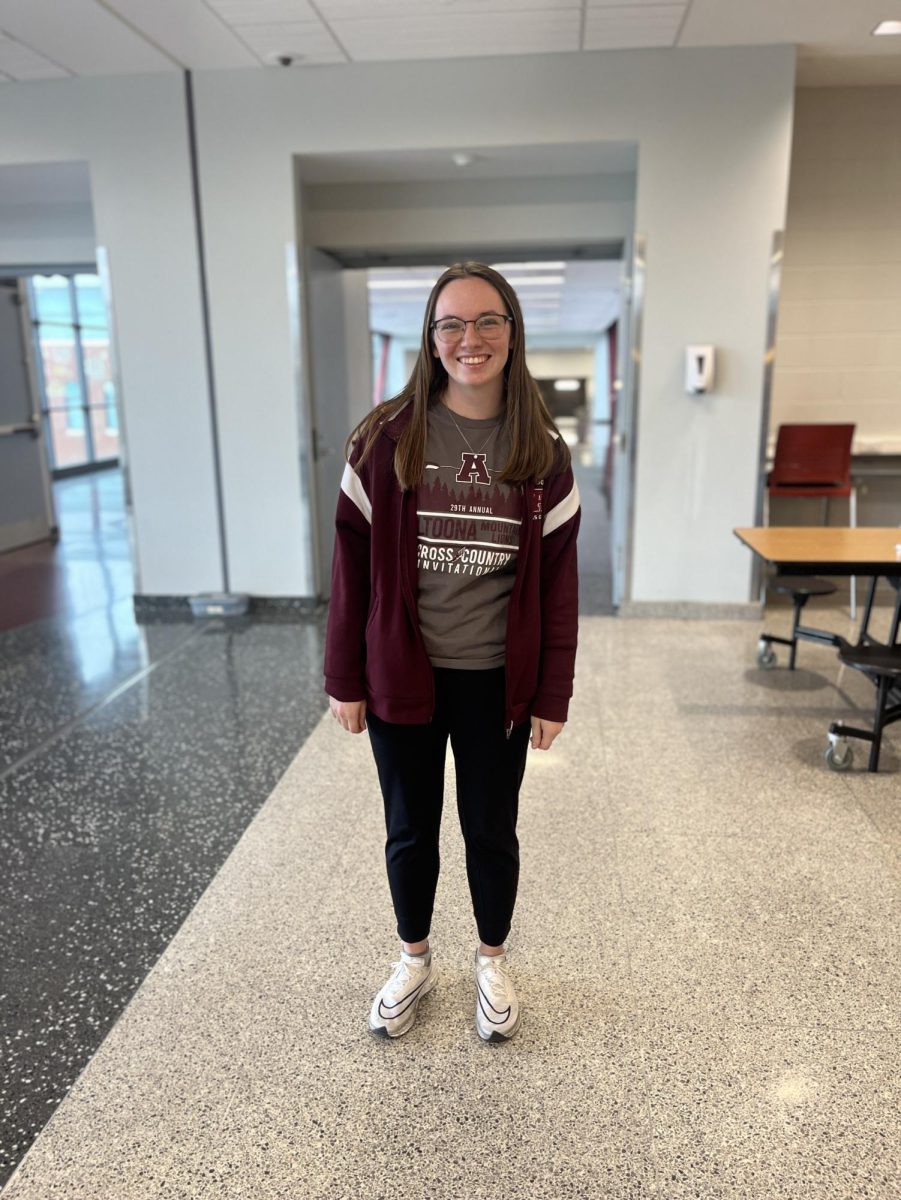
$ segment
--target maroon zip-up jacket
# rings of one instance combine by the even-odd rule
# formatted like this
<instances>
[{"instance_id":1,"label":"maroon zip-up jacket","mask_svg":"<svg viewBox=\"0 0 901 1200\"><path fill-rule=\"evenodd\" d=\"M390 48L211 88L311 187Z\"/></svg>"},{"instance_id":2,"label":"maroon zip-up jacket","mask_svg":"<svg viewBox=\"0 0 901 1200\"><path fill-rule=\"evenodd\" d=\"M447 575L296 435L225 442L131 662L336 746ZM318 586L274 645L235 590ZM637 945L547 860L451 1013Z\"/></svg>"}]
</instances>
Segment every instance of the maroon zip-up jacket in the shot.
<instances>
[{"instance_id":1,"label":"maroon zip-up jacket","mask_svg":"<svg viewBox=\"0 0 901 1200\"><path fill-rule=\"evenodd\" d=\"M382 720L403 724L427 723L434 712L434 674L421 635L417 612L417 523L415 490L401 492L393 467L397 440L411 417L409 405L384 424L366 461L357 469L360 447L352 449L339 494L325 658L325 691L338 702L364 701ZM515 580L508 604L506 644L506 731L531 716L565 722L572 690L577 637L578 597L576 543L580 517L579 494L570 467L546 479L521 485L524 502Z\"/></svg>"}]
</instances>

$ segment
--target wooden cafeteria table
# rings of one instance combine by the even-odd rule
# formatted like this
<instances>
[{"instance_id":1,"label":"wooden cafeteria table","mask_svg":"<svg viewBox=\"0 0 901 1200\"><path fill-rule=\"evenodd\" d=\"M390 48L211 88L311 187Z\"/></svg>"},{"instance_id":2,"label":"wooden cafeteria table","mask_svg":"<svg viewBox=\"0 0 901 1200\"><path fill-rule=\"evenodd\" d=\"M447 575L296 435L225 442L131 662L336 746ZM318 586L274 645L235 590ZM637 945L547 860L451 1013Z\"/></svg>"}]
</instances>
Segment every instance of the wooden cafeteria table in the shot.
<instances>
[{"instance_id":1,"label":"wooden cafeteria table","mask_svg":"<svg viewBox=\"0 0 901 1200\"><path fill-rule=\"evenodd\" d=\"M889 576L901 575L901 528L846 527L751 527L734 529L735 536L767 562L775 566L780 574L811 574Z\"/></svg>"},{"instance_id":2,"label":"wooden cafeteria table","mask_svg":"<svg viewBox=\"0 0 901 1200\"><path fill-rule=\"evenodd\" d=\"M776 567L778 575L858 575L872 577L866 605L858 636L858 644L872 641L868 629L878 578L883 577L893 580L901 578L901 527L783 527L738 527L733 531L739 539L766 562ZM896 584L898 595L888 645L897 643L899 621L901 617L901 588Z\"/></svg>"},{"instance_id":3,"label":"wooden cafeteria table","mask_svg":"<svg viewBox=\"0 0 901 1200\"><path fill-rule=\"evenodd\" d=\"M897 646L901 613L901 528L844 527L748 527L734 529L735 535L758 556L776 569L779 576L843 575L871 577L867 600L856 643L856 648L881 646L868 632L878 579L886 578L897 592L887 643L880 644L889 648ZM833 754L841 738L847 735L866 738L873 743L869 770L877 770L880 734L857 730L834 721L830 727L831 748L827 753L827 761L838 770L843 768ZM797 623L800 609L796 608L793 636L835 645L843 656L853 648L842 637L819 630L804 628ZM898 687L887 680L881 685L886 689L886 699L881 692L877 708L879 728L901 718L901 703L885 708L889 691L897 693ZM864 650L855 660L844 658L868 673L863 656L879 654L878 650ZM759 652L757 661L765 667L776 660ZM842 763L849 765L852 758L849 753ZM795 665L793 649L790 665Z\"/></svg>"}]
</instances>

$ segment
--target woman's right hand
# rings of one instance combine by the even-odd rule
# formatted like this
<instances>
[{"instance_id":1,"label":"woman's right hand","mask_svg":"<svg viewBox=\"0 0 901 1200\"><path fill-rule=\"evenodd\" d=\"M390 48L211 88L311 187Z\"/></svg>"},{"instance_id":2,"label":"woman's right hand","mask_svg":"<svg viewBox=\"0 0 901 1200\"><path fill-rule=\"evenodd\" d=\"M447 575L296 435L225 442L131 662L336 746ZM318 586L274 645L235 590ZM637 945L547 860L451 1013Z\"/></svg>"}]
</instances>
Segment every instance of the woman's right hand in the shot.
<instances>
[{"instance_id":1,"label":"woman's right hand","mask_svg":"<svg viewBox=\"0 0 901 1200\"><path fill-rule=\"evenodd\" d=\"M331 714L345 730L354 733L360 733L366 729L366 701L346 702L339 701L329 696Z\"/></svg>"}]
</instances>

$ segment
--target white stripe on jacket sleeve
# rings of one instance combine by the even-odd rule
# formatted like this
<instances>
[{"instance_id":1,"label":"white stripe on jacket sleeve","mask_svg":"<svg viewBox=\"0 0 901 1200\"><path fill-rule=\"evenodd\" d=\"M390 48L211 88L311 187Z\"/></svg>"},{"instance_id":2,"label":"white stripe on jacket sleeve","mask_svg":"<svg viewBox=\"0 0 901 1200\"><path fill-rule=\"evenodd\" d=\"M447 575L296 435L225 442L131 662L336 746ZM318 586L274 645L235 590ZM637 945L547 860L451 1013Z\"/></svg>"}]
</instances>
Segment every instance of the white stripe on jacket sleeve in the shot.
<instances>
[{"instance_id":1,"label":"white stripe on jacket sleeve","mask_svg":"<svg viewBox=\"0 0 901 1200\"><path fill-rule=\"evenodd\" d=\"M372 524L372 506L363 484L359 477L350 464L346 462L341 484L341 489L357 507L368 523Z\"/></svg>"},{"instance_id":2,"label":"white stripe on jacket sleeve","mask_svg":"<svg viewBox=\"0 0 901 1200\"><path fill-rule=\"evenodd\" d=\"M574 480L573 486L569 494L548 512L544 522L543 536L547 536L574 516L579 509L580 499L577 485Z\"/></svg>"}]
</instances>

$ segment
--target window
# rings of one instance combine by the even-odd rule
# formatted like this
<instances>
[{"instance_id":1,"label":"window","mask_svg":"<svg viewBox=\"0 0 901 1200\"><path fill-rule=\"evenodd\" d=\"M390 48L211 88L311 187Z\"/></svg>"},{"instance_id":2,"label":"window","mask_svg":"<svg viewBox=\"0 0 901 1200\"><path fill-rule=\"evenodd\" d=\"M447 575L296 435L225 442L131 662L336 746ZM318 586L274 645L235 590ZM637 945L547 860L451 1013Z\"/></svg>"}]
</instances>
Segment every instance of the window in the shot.
<instances>
[{"instance_id":1,"label":"window","mask_svg":"<svg viewBox=\"0 0 901 1200\"><path fill-rule=\"evenodd\" d=\"M120 454L115 387L112 376L107 315L98 276L80 273L69 276L60 274L31 276L28 285L38 369L41 405L52 468L57 469L113 460Z\"/></svg>"}]
</instances>

